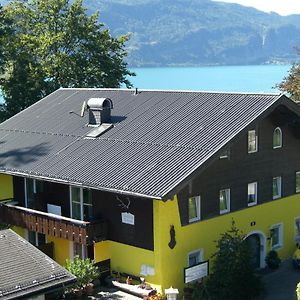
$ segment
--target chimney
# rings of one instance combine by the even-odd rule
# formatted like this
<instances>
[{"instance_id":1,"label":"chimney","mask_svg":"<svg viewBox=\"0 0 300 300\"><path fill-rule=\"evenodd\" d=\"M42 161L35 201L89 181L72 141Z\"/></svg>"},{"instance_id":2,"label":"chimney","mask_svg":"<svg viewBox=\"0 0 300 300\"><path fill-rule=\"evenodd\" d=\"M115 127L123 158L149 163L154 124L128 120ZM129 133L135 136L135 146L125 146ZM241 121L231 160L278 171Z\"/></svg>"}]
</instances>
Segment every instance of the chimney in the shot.
<instances>
[{"instance_id":1,"label":"chimney","mask_svg":"<svg viewBox=\"0 0 300 300\"><path fill-rule=\"evenodd\" d=\"M113 108L113 104L110 98L90 98L87 103L87 107L89 111L89 125L94 126L99 126L104 123L110 123L111 119L111 109Z\"/></svg>"}]
</instances>

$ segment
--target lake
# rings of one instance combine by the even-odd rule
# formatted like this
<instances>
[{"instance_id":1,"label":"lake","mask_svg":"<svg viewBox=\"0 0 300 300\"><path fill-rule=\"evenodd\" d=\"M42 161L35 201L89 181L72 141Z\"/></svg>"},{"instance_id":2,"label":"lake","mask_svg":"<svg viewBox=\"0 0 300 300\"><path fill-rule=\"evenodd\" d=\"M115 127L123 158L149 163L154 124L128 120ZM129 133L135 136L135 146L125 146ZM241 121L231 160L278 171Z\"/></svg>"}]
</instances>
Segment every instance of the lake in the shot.
<instances>
[{"instance_id":1,"label":"lake","mask_svg":"<svg viewBox=\"0 0 300 300\"><path fill-rule=\"evenodd\" d=\"M222 66L200 67L176 67L154 68L134 68L130 70L136 73L137 76L129 78L134 86L143 89L187 90L217 91L232 92L263 92L270 93L279 92L274 86L281 82L288 72L291 67L290 65L252 65L250 66ZM0 95L0 103L3 101Z\"/></svg>"},{"instance_id":2,"label":"lake","mask_svg":"<svg viewBox=\"0 0 300 300\"><path fill-rule=\"evenodd\" d=\"M252 65L250 66L223 66L201 67L178 67L156 68L135 68L130 70L135 72L137 76L129 78L134 86L141 89L194 90L213 91L236 92L278 92L278 89L274 88L276 84L280 83L287 74L291 66L289 65Z\"/></svg>"}]
</instances>

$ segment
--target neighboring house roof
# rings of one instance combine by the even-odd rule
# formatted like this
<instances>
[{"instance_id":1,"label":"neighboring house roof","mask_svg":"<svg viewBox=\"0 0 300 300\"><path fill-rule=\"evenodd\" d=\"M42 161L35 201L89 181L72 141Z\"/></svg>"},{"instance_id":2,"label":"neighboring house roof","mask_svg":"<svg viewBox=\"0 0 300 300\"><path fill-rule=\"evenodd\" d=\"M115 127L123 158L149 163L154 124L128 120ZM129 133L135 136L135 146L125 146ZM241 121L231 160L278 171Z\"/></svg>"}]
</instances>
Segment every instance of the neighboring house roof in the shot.
<instances>
[{"instance_id":1,"label":"neighboring house roof","mask_svg":"<svg viewBox=\"0 0 300 300\"><path fill-rule=\"evenodd\" d=\"M75 277L42 252L11 230L0 230L0 299L23 299L31 296L45 293L70 284L76 281Z\"/></svg>"},{"instance_id":2,"label":"neighboring house roof","mask_svg":"<svg viewBox=\"0 0 300 300\"><path fill-rule=\"evenodd\" d=\"M267 110L281 102L288 103L293 102L278 94L253 94L173 91L139 91L136 95L134 90L106 89L60 89L0 125L0 172L41 178L99 189L164 199L181 183L242 130ZM113 101L112 120L114 127L95 139L86 139L86 134L92 130L88 125L88 114L80 118L80 113L84 100L107 97Z\"/></svg>"}]
</instances>

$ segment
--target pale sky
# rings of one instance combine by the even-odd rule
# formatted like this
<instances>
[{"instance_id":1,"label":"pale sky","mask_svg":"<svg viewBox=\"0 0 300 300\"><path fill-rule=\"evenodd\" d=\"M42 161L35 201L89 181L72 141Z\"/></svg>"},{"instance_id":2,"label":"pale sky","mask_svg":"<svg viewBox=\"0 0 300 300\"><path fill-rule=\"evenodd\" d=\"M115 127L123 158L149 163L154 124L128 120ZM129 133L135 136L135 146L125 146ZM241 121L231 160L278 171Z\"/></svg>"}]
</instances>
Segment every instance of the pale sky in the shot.
<instances>
[{"instance_id":1,"label":"pale sky","mask_svg":"<svg viewBox=\"0 0 300 300\"><path fill-rule=\"evenodd\" d=\"M298 0L214 0L217 1L235 3L241 4L241 5L254 7L260 10L267 12L273 11L281 15L298 14L300 14L300 1Z\"/></svg>"}]
</instances>

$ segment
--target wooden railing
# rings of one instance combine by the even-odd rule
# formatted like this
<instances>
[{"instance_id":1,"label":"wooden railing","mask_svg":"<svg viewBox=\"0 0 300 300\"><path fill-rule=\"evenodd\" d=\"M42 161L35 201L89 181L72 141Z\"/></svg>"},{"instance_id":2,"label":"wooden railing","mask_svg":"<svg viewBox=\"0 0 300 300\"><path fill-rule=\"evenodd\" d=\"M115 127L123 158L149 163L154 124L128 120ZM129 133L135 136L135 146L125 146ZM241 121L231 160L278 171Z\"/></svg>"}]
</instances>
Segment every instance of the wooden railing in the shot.
<instances>
[{"instance_id":1,"label":"wooden railing","mask_svg":"<svg viewBox=\"0 0 300 300\"><path fill-rule=\"evenodd\" d=\"M99 241L106 240L107 236L107 223L102 220L90 222L82 221L56 215L22 207L13 205L6 203L0 203L0 223L23 227L31 231L47 234L48 235L65 239L86 245Z\"/></svg>"}]
</instances>

